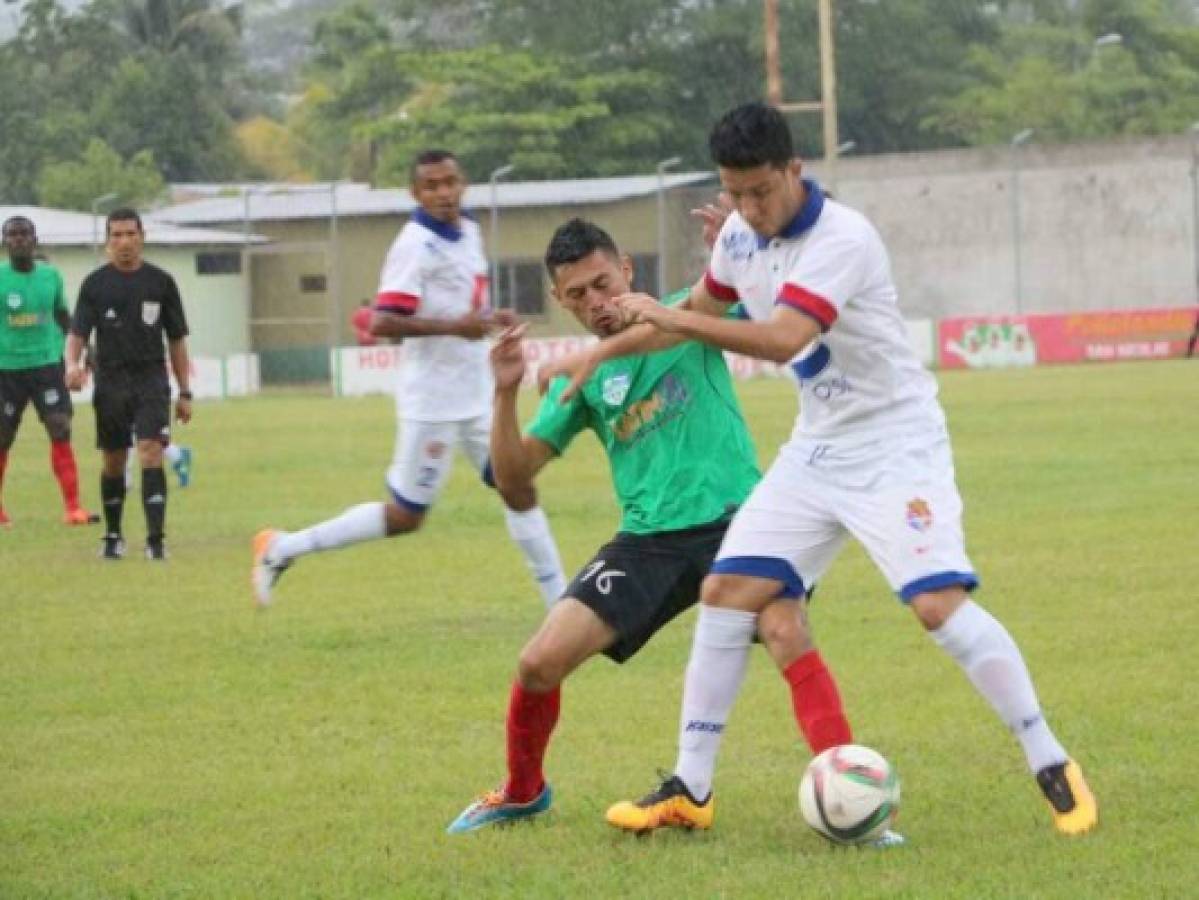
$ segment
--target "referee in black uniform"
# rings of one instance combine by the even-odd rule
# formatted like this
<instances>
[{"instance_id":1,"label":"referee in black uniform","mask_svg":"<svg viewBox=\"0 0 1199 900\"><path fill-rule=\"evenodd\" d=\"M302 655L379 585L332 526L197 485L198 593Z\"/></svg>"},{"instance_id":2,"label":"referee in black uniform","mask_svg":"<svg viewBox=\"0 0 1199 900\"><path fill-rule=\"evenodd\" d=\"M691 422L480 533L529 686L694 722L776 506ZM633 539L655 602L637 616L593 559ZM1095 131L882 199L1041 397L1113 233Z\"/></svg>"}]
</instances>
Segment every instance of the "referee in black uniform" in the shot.
<instances>
[{"instance_id":1,"label":"referee in black uniform","mask_svg":"<svg viewBox=\"0 0 1199 900\"><path fill-rule=\"evenodd\" d=\"M180 390L174 407L177 420L185 424L191 417L190 366L186 341L187 326L177 284L167 272L143 260L144 236L140 215L131 208L119 208L107 215L106 246L110 262L92 272L82 283L66 347L67 385L77 391L87 380L82 354L92 333L96 333L97 357L93 403L96 417L97 443L102 455L101 494L106 529L101 554L104 559L120 560L126 551L121 527L125 490L125 468L132 434L137 434L137 451L142 473L142 498L147 526L146 558L165 560L164 530L167 484L163 467L163 448L169 441L171 396L164 351L164 335L171 368Z\"/></svg>"}]
</instances>

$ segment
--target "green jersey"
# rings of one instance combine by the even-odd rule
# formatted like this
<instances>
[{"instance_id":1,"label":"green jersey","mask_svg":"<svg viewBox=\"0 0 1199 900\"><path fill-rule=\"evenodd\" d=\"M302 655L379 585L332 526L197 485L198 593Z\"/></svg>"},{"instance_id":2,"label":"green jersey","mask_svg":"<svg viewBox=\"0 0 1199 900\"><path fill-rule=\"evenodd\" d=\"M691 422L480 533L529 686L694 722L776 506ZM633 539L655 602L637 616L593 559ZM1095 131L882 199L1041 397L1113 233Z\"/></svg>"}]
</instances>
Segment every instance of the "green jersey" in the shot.
<instances>
[{"instance_id":1,"label":"green jersey","mask_svg":"<svg viewBox=\"0 0 1199 900\"><path fill-rule=\"evenodd\" d=\"M0 263L0 303L4 304L0 316L0 370L16 370L34 368L59 362L63 356L64 334L55 318L56 311L66 312L62 276L55 267L36 260L31 272L16 271L9 262Z\"/></svg>"},{"instance_id":2,"label":"green jersey","mask_svg":"<svg viewBox=\"0 0 1199 900\"><path fill-rule=\"evenodd\" d=\"M755 452L721 351L690 340L668 350L616 359L602 364L572 399L564 404L558 400L568 380L556 379L526 432L562 453L578 432L588 427L595 433L607 455L622 515L620 531L641 534L678 530L712 522L730 514L743 502L760 477Z\"/></svg>"}]
</instances>

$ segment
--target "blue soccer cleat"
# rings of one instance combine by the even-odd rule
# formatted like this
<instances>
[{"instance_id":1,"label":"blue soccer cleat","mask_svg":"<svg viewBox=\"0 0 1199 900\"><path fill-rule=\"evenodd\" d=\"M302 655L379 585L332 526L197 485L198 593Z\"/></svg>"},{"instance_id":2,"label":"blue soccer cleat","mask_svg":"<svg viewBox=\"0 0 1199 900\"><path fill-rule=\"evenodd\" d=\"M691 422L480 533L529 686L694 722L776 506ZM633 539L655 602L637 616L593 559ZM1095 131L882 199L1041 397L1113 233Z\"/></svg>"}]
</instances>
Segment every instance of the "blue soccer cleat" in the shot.
<instances>
[{"instance_id":1,"label":"blue soccer cleat","mask_svg":"<svg viewBox=\"0 0 1199 900\"><path fill-rule=\"evenodd\" d=\"M192 449L187 446L180 446L178 458L172 464L172 468L177 476L180 488L188 488L191 478L192 456Z\"/></svg>"},{"instance_id":2,"label":"blue soccer cleat","mask_svg":"<svg viewBox=\"0 0 1199 900\"><path fill-rule=\"evenodd\" d=\"M538 815L548 811L552 803L552 791L548 782L537 797L527 803L517 803L509 801L502 788L487 792L469 805L447 828L448 834L459 834L475 831L489 826L506 824Z\"/></svg>"}]
</instances>

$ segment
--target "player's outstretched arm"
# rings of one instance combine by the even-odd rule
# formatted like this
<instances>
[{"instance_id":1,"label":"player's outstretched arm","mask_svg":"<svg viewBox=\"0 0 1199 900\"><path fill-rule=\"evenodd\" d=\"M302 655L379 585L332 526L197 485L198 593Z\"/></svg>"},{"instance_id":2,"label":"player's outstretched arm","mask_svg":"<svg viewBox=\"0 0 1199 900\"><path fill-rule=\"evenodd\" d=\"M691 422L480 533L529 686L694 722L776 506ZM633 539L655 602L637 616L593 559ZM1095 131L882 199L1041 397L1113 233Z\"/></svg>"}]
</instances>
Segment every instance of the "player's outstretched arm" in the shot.
<instances>
[{"instance_id":1,"label":"player's outstretched arm","mask_svg":"<svg viewBox=\"0 0 1199 900\"><path fill-rule=\"evenodd\" d=\"M474 311L455 319L431 318L390 313L376 310L371 319L370 333L378 337L391 338L434 336L455 336L470 340L481 340L498 327L504 327L512 323L506 318L493 316L488 312Z\"/></svg>"},{"instance_id":2,"label":"player's outstretched arm","mask_svg":"<svg viewBox=\"0 0 1199 900\"><path fill-rule=\"evenodd\" d=\"M806 348L821 332L820 324L810 317L785 306L776 306L770 320L758 322L717 317L694 309L695 303L673 307L664 306L645 294L629 294L617 299L624 313L631 321L649 324L666 333L701 341L717 348L779 363L787 363ZM697 298L693 289L692 300Z\"/></svg>"},{"instance_id":3,"label":"player's outstretched arm","mask_svg":"<svg viewBox=\"0 0 1199 900\"><path fill-rule=\"evenodd\" d=\"M526 368L522 339L527 326L517 325L504 330L491 351L490 357L495 383L494 414L490 439L490 459L492 471L497 487L506 499L532 493L536 475L553 456L553 449L542 440L521 434L517 409L517 398Z\"/></svg>"}]
</instances>

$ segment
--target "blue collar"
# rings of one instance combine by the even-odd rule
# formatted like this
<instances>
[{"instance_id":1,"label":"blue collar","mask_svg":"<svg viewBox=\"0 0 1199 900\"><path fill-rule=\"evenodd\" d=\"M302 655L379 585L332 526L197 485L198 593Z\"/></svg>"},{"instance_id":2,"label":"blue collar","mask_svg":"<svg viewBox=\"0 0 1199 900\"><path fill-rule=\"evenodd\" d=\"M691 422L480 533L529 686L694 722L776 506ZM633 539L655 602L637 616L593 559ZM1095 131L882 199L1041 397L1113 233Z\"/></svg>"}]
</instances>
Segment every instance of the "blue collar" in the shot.
<instances>
[{"instance_id":1,"label":"blue collar","mask_svg":"<svg viewBox=\"0 0 1199 900\"><path fill-rule=\"evenodd\" d=\"M802 182L807 192L807 196L804 204L789 223L785 226L775 235L768 238L756 234L758 249L765 249L773 239L795 239L800 237L815 225L823 210L825 195L823 191L815 181L803 178Z\"/></svg>"},{"instance_id":2,"label":"blue collar","mask_svg":"<svg viewBox=\"0 0 1199 900\"><path fill-rule=\"evenodd\" d=\"M445 240L455 242L461 239L463 235L462 230L439 220L430 215L422 208L418 208L414 214L413 218L416 222Z\"/></svg>"}]
</instances>

